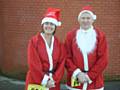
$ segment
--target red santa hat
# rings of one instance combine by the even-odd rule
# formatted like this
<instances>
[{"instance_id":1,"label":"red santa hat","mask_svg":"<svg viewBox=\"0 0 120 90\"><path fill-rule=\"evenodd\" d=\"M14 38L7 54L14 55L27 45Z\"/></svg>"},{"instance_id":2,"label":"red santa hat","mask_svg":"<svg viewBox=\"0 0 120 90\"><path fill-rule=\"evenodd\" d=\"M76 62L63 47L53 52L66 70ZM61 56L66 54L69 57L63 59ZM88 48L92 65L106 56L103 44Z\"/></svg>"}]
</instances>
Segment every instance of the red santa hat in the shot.
<instances>
[{"instance_id":1,"label":"red santa hat","mask_svg":"<svg viewBox=\"0 0 120 90\"><path fill-rule=\"evenodd\" d=\"M59 18L60 16L60 9L52 8L48 8L46 13L43 19L42 20L41 24L42 24L46 22L50 22L56 25L57 26L61 26L61 23Z\"/></svg>"},{"instance_id":2,"label":"red santa hat","mask_svg":"<svg viewBox=\"0 0 120 90\"><path fill-rule=\"evenodd\" d=\"M91 6L85 6L85 8L84 6L78 16L78 20L79 20L81 15L86 12L90 14L95 21L96 19L96 15L94 14Z\"/></svg>"}]
</instances>

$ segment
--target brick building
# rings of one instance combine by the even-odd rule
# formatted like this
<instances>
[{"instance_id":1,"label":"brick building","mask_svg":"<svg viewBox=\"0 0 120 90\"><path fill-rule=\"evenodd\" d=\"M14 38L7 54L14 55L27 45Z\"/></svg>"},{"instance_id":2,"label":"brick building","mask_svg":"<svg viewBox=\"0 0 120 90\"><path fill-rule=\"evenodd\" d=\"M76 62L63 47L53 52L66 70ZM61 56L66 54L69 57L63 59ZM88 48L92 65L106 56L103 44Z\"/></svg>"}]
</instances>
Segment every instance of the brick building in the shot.
<instances>
[{"instance_id":1,"label":"brick building","mask_svg":"<svg viewBox=\"0 0 120 90\"><path fill-rule=\"evenodd\" d=\"M97 20L95 24L97 26L101 28L106 34L109 46L109 64L105 72L106 79L114 80L116 79L120 79L120 29L120 1L118 0L0 0L0 72L5 75L21 79L25 78L25 76L27 69L27 48L28 40L39 31L42 30L40 26L41 20L45 11L48 7L52 7L61 8L61 14L62 26L57 29L57 33L56 34L62 42L63 41L67 32L71 30L74 27L78 25L77 18L77 16L81 8L82 7L86 5L92 5L95 12L97 16Z\"/></svg>"}]
</instances>

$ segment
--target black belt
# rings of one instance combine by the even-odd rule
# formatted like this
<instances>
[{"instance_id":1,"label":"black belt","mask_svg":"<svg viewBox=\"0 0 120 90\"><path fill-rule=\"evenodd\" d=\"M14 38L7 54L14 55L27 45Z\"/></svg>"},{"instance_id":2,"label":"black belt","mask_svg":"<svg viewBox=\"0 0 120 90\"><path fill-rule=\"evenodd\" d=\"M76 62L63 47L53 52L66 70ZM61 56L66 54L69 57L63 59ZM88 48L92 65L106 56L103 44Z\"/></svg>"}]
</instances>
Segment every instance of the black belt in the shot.
<instances>
[{"instance_id":1,"label":"black belt","mask_svg":"<svg viewBox=\"0 0 120 90\"><path fill-rule=\"evenodd\" d=\"M52 73L53 75L54 71L55 70L50 70L46 73Z\"/></svg>"},{"instance_id":2,"label":"black belt","mask_svg":"<svg viewBox=\"0 0 120 90\"><path fill-rule=\"evenodd\" d=\"M84 70L81 72L87 73L89 71Z\"/></svg>"}]
</instances>

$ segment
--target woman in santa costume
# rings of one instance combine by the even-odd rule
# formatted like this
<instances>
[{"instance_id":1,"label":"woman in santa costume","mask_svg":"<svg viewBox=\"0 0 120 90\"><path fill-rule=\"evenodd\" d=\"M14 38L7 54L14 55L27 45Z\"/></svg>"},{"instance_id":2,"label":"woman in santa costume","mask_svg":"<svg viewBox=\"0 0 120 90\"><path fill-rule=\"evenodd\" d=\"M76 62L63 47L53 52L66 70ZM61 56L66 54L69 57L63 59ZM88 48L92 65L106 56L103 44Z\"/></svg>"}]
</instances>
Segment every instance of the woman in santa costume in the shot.
<instances>
[{"instance_id":1,"label":"woman in santa costume","mask_svg":"<svg viewBox=\"0 0 120 90\"><path fill-rule=\"evenodd\" d=\"M65 65L66 65L67 73L67 85L68 90L104 90L103 72L105 69L108 63L108 51L106 39L105 34L99 29L93 26L93 24L96 19L96 15L93 13L92 8L91 6L84 6L78 16L78 21L80 25L80 27L73 30L69 32L68 33L66 37L65 44L67 51L67 57Z\"/></svg>"},{"instance_id":2,"label":"woman in santa costume","mask_svg":"<svg viewBox=\"0 0 120 90\"><path fill-rule=\"evenodd\" d=\"M59 20L60 9L50 8L49 7L45 15L45 16L42 20L41 24L43 29L41 33L40 31L37 35L33 36L29 42L28 47L28 62L29 70L27 74L26 81L26 90L28 90L29 85L38 85L43 86L46 88L44 89L39 89L41 88L35 89L34 88L31 90L60 90L60 81L64 73L64 61L65 63L64 56L65 54L63 44L62 45L58 39L57 39L55 35L54 35L56 31L56 27L61 25L61 22Z\"/></svg>"}]
</instances>

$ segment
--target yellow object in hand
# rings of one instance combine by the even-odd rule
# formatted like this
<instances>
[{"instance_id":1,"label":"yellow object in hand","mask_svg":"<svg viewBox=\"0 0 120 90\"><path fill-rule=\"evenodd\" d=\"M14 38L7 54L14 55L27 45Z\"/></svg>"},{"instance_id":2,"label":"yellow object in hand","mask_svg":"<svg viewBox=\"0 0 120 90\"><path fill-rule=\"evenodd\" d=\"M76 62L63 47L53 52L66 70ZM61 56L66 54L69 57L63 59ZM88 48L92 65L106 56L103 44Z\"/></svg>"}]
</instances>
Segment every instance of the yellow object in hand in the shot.
<instances>
[{"instance_id":1,"label":"yellow object in hand","mask_svg":"<svg viewBox=\"0 0 120 90\"><path fill-rule=\"evenodd\" d=\"M29 84L28 86L28 90L47 90L45 86L34 84Z\"/></svg>"},{"instance_id":2,"label":"yellow object in hand","mask_svg":"<svg viewBox=\"0 0 120 90\"><path fill-rule=\"evenodd\" d=\"M73 87L77 86L80 86L80 84L77 79L77 78L72 77L71 80L71 86Z\"/></svg>"}]
</instances>

